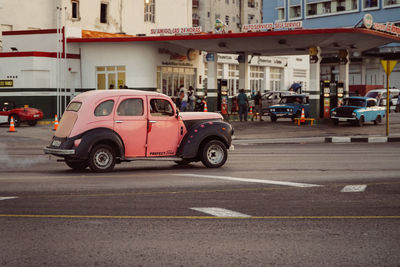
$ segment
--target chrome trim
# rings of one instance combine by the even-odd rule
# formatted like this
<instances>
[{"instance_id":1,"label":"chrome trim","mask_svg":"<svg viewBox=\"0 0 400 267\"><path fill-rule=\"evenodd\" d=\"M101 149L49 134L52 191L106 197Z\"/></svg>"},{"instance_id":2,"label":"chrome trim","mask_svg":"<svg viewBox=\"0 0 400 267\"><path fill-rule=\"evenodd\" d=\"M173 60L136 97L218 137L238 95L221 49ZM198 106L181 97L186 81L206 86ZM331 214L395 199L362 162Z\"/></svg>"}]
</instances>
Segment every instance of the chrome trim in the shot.
<instances>
[{"instance_id":1,"label":"chrome trim","mask_svg":"<svg viewBox=\"0 0 400 267\"><path fill-rule=\"evenodd\" d=\"M75 150L73 149L57 149L45 147L44 149L44 153L46 154L61 155L73 155L75 154Z\"/></svg>"}]
</instances>

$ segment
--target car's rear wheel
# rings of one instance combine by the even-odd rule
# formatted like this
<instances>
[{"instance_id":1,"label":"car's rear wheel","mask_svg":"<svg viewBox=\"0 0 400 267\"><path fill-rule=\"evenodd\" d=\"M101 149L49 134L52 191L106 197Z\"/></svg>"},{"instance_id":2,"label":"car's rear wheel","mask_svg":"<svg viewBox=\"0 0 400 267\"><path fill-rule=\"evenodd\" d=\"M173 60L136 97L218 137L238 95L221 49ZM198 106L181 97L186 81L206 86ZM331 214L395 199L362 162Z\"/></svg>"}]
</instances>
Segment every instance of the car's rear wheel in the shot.
<instances>
[{"instance_id":1,"label":"car's rear wheel","mask_svg":"<svg viewBox=\"0 0 400 267\"><path fill-rule=\"evenodd\" d=\"M76 160L66 159L65 162L67 166L74 170L80 171L86 169L88 166L88 161L86 160Z\"/></svg>"},{"instance_id":2,"label":"car's rear wheel","mask_svg":"<svg viewBox=\"0 0 400 267\"><path fill-rule=\"evenodd\" d=\"M95 172L107 172L112 171L114 167L116 162L116 158L114 149L108 145L100 144L101 145L97 145L91 150L88 164L91 170Z\"/></svg>"},{"instance_id":3,"label":"car's rear wheel","mask_svg":"<svg viewBox=\"0 0 400 267\"><path fill-rule=\"evenodd\" d=\"M374 124L377 125L380 123L381 123L382 119L381 115L377 115L376 120L375 118Z\"/></svg>"},{"instance_id":4,"label":"car's rear wheel","mask_svg":"<svg viewBox=\"0 0 400 267\"><path fill-rule=\"evenodd\" d=\"M362 127L364 124L364 117L362 116L361 115L360 120L359 118L356 122L359 127Z\"/></svg>"},{"instance_id":5,"label":"car's rear wheel","mask_svg":"<svg viewBox=\"0 0 400 267\"><path fill-rule=\"evenodd\" d=\"M21 123L20 118L17 114L11 114L8 119L9 124L11 121L11 117L13 117L14 122L14 126L17 127L19 127Z\"/></svg>"},{"instance_id":6,"label":"car's rear wheel","mask_svg":"<svg viewBox=\"0 0 400 267\"><path fill-rule=\"evenodd\" d=\"M37 120L31 120L27 122L29 126L35 126L37 124Z\"/></svg>"},{"instance_id":7,"label":"car's rear wheel","mask_svg":"<svg viewBox=\"0 0 400 267\"><path fill-rule=\"evenodd\" d=\"M201 160L204 165L209 168L216 168L220 167L224 165L227 159L227 150L225 146L221 141L217 140L211 140L204 144L201 151Z\"/></svg>"}]
</instances>

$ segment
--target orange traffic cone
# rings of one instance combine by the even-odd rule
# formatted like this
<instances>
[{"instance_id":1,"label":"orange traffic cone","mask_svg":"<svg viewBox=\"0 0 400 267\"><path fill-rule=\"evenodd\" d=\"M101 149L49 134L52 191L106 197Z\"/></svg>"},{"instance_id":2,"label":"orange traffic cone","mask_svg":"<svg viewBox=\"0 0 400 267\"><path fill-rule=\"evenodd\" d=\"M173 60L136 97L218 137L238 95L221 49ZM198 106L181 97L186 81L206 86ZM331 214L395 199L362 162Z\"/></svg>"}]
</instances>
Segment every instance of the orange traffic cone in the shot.
<instances>
[{"instance_id":1,"label":"orange traffic cone","mask_svg":"<svg viewBox=\"0 0 400 267\"><path fill-rule=\"evenodd\" d=\"M207 103L204 99L204 110L202 111L207 112L208 112Z\"/></svg>"},{"instance_id":2,"label":"orange traffic cone","mask_svg":"<svg viewBox=\"0 0 400 267\"><path fill-rule=\"evenodd\" d=\"M55 118L53 131L56 131L58 127L58 117L56 113Z\"/></svg>"},{"instance_id":3,"label":"orange traffic cone","mask_svg":"<svg viewBox=\"0 0 400 267\"><path fill-rule=\"evenodd\" d=\"M305 123L305 117L304 108L302 108L301 116L300 121L301 123Z\"/></svg>"},{"instance_id":4,"label":"orange traffic cone","mask_svg":"<svg viewBox=\"0 0 400 267\"><path fill-rule=\"evenodd\" d=\"M253 114L253 108L251 105L250 108L249 115L252 116Z\"/></svg>"},{"instance_id":5,"label":"orange traffic cone","mask_svg":"<svg viewBox=\"0 0 400 267\"><path fill-rule=\"evenodd\" d=\"M14 119L13 116L11 116L9 130L8 132L16 132L14 123Z\"/></svg>"}]
</instances>

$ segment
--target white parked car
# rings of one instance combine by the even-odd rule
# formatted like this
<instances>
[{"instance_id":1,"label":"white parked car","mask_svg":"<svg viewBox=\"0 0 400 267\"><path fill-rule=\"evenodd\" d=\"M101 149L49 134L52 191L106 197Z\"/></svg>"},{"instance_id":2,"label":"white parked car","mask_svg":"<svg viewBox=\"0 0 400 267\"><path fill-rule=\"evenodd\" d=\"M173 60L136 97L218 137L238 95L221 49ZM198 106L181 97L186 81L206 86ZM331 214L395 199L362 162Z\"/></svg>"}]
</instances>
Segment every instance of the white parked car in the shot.
<instances>
[{"instance_id":1,"label":"white parked car","mask_svg":"<svg viewBox=\"0 0 400 267\"><path fill-rule=\"evenodd\" d=\"M378 106L386 106L387 90L388 89L374 89L367 92L366 97L371 97L377 99L378 103ZM391 102L390 104L391 108L391 110L394 110L396 106L399 93L400 93L400 89L396 89L392 88L393 89L389 89L389 98Z\"/></svg>"}]
</instances>

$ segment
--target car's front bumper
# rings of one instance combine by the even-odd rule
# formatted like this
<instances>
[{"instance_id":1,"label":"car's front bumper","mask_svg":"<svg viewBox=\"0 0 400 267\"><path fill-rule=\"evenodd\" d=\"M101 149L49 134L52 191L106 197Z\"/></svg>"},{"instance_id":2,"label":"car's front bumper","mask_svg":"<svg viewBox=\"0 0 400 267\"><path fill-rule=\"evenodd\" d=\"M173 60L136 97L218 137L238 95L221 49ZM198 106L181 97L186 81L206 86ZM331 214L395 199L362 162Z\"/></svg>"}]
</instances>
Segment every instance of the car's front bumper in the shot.
<instances>
[{"instance_id":1,"label":"car's front bumper","mask_svg":"<svg viewBox=\"0 0 400 267\"><path fill-rule=\"evenodd\" d=\"M46 154L50 154L58 156L68 156L75 155L76 152L75 149L61 149L45 147L44 149L44 153Z\"/></svg>"},{"instance_id":2,"label":"car's front bumper","mask_svg":"<svg viewBox=\"0 0 400 267\"><path fill-rule=\"evenodd\" d=\"M342 122L347 121L353 121L357 120L357 117L343 117L331 116L331 119L333 119L337 120L341 122L344 121Z\"/></svg>"}]
</instances>

